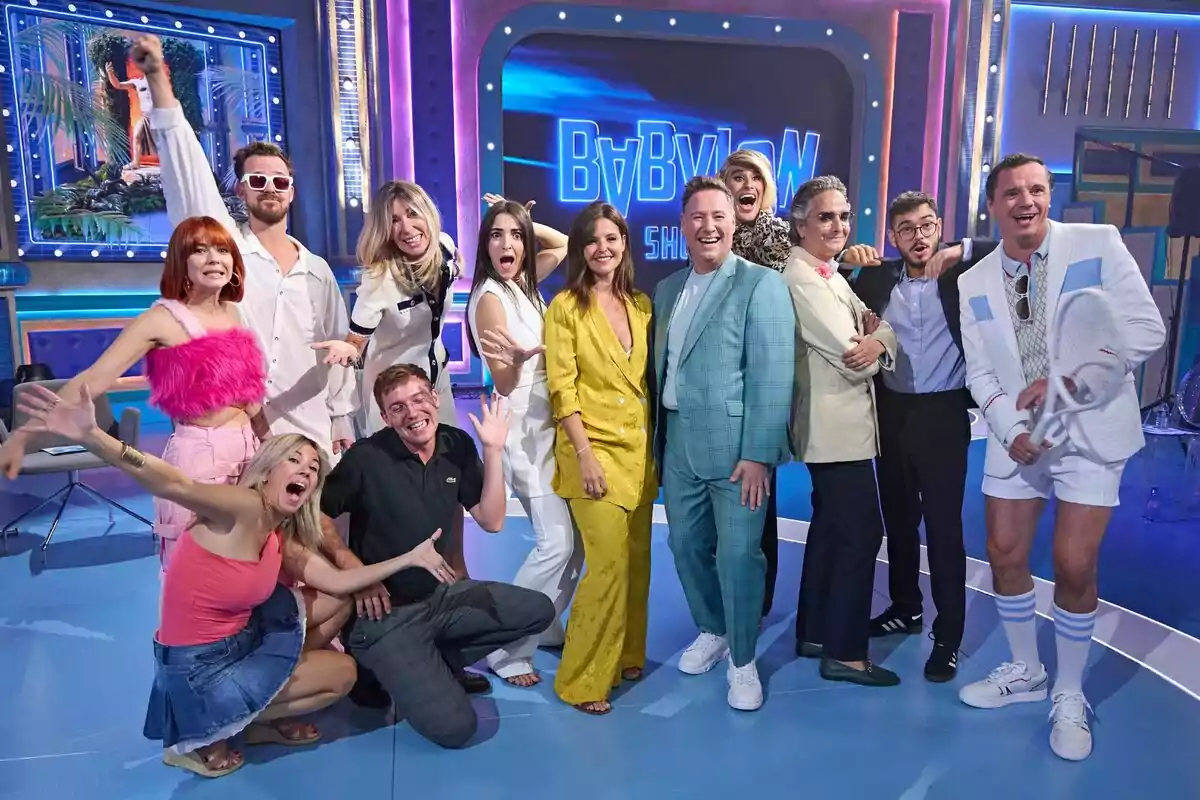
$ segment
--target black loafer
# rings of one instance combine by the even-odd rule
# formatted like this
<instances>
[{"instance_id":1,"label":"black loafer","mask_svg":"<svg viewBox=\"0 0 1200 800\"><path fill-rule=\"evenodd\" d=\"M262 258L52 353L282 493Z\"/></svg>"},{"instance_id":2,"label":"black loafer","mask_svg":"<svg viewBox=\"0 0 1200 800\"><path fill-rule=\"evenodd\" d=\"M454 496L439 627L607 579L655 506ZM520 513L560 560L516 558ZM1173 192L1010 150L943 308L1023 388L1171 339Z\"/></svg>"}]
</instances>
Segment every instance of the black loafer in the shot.
<instances>
[{"instance_id":1,"label":"black loafer","mask_svg":"<svg viewBox=\"0 0 1200 800\"><path fill-rule=\"evenodd\" d=\"M821 677L827 680L849 682L872 687L887 687L899 685L900 679L896 673L876 665L868 661L865 669L859 670L829 658L824 658L821 663L820 670Z\"/></svg>"}]
</instances>

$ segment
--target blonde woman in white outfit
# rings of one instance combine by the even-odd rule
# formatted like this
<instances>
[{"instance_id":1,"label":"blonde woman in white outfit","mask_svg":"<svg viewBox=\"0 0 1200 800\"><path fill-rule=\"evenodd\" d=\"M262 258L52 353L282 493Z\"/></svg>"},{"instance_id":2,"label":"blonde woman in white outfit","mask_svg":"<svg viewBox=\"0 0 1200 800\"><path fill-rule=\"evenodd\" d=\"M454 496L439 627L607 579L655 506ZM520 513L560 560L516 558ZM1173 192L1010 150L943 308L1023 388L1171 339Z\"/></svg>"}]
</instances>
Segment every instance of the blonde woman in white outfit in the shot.
<instances>
[{"instance_id":1,"label":"blonde woman in white outfit","mask_svg":"<svg viewBox=\"0 0 1200 800\"><path fill-rule=\"evenodd\" d=\"M383 428L383 420L372 393L376 377L387 368L399 364L415 364L426 371L439 394L439 423L458 426L447 366L448 355L440 339L449 292L460 272L455 242L441 230L441 217L436 207L423 188L407 181L392 181L380 187L357 244L357 256L363 269L353 309L346 343L323 343L317 346L329 350L329 361L352 363L366 350L361 396L368 435Z\"/></svg>"},{"instance_id":2,"label":"blonde woman in white outfit","mask_svg":"<svg viewBox=\"0 0 1200 800\"><path fill-rule=\"evenodd\" d=\"M526 208L495 195L484 196L491 206L481 222L473 283L467 312L472 348L486 359L497 392L508 398L512 416L504 457L505 478L532 522L536 544L515 577L513 584L547 594L560 616L571 600L582 562L582 553L567 503L554 492L552 482L555 471L554 450L556 430L547 384L542 334L545 303L537 289L538 281L554 270L566 255L567 238L556 230L534 224ZM540 636L527 638L489 655L488 666L499 676L515 686L529 687L541 681L532 664L537 645L561 646L566 636L558 621ZM535 253L535 239L542 251Z\"/></svg>"}]
</instances>

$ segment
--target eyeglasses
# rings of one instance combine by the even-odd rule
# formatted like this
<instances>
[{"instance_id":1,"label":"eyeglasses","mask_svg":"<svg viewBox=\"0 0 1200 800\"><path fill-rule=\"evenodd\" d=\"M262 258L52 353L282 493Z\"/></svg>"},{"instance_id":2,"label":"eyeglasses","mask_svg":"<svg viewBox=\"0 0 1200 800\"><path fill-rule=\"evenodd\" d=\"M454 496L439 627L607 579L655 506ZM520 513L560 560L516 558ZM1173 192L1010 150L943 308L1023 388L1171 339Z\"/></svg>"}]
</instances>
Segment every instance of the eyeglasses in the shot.
<instances>
[{"instance_id":1,"label":"eyeglasses","mask_svg":"<svg viewBox=\"0 0 1200 800\"><path fill-rule=\"evenodd\" d=\"M843 223L849 223L855 217L854 212L850 211L840 212L834 212L829 211L817 213L816 217L820 224L829 224L835 221L839 221Z\"/></svg>"},{"instance_id":2,"label":"eyeglasses","mask_svg":"<svg viewBox=\"0 0 1200 800\"><path fill-rule=\"evenodd\" d=\"M411 409L421 406L429 406L432 402L432 394L423 391L416 394L409 398L408 402L399 402L391 404L388 408L388 413L395 416L404 415Z\"/></svg>"},{"instance_id":3,"label":"eyeglasses","mask_svg":"<svg viewBox=\"0 0 1200 800\"><path fill-rule=\"evenodd\" d=\"M938 221L929 221L916 226L905 226L895 230L895 235L898 240L906 242L914 240L918 232L923 237L929 237L934 233L938 225Z\"/></svg>"},{"instance_id":4,"label":"eyeglasses","mask_svg":"<svg viewBox=\"0 0 1200 800\"><path fill-rule=\"evenodd\" d=\"M242 176L241 182L245 183L251 189L257 191L264 191L270 185L275 191L285 192L292 188L294 181L293 176L281 175L270 175L259 173L247 173Z\"/></svg>"}]
</instances>

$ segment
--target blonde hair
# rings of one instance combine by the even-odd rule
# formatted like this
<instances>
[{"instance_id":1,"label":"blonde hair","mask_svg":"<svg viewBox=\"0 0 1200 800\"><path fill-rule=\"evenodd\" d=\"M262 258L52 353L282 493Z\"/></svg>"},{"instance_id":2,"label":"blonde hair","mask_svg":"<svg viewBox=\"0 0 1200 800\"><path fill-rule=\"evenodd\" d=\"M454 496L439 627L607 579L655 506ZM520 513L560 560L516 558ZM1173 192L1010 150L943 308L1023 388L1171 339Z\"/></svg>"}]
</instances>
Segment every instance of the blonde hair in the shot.
<instances>
[{"instance_id":1,"label":"blonde hair","mask_svg":"<svg viewBox=\"0 0 1200 800\"><path fill-rule=\"evenodd\" d=\"M273 436L266 439L239 479L238 485L261 493L270 473L299 449L306 445L312 447L317 454L319 462L316 485L308 498L296 513L283 521L280 527L284 539L294 538L309 550L318 551L323 537L322 532L320 505L322 488L330 469L329 461L319 446L307 437L300 434L292 433Z\"/></svg>"},{"instance_id":2,"label":"blonde hair","mask_svg":"<svg viewBox=\"0 0 1200 800\"><path fill-rule=\"evenodd\" d=\"M376 193L358 240L356 251L357 259L369 276L377 278L389 272L405 294L412 295L423 289L431 293L437 291L445 259L441 246L442 221L439 211L427 193L419 186L410 182L397 180L386 183ZM392 208L395 201L400 201L410 206L425 221L428 232L428 243L425 253L413 260L401 252L392 239Z\"/></svg>"},{"instance_id":3,"label":"blonde hair","mask_svg":"<svg viewBox=\"0 0 1200 800\"><path fill-rule=\"evenodd\" d=\"M763 182L763 192L759 211L768 211L774 216L778 202L777 187L771 164L765 155L757 151L748 149L741 149L732 153L726 160L719 174L720 179L728 185L730 179L733 172L740 169L748 169L756 172Z\"/></svg>"}]
</instances>

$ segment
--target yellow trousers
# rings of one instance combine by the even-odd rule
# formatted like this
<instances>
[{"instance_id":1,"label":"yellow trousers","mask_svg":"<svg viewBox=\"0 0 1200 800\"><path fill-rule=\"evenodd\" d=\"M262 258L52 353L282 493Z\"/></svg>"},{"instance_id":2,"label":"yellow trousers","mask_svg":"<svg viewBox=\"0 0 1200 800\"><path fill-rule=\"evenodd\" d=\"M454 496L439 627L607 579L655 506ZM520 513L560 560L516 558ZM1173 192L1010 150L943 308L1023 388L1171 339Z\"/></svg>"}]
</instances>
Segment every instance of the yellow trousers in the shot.
<instances>
[{"instance_id":1,"label":"yellow trousers","mask_svg":"<svg viewBox=\"0 0 1200 800\"><path fill-rule=\"evenodd\" d=\"M612 688L619 685L621 672L631 668L644 669L647 630L652 512L652 501L630 511L603 500L571 499L569 505L584 545L585 570L576 592L570 612L565 643L555 682L556 693L564 701L573 705L606 700Z\"/></svg>"}]
</instances>

